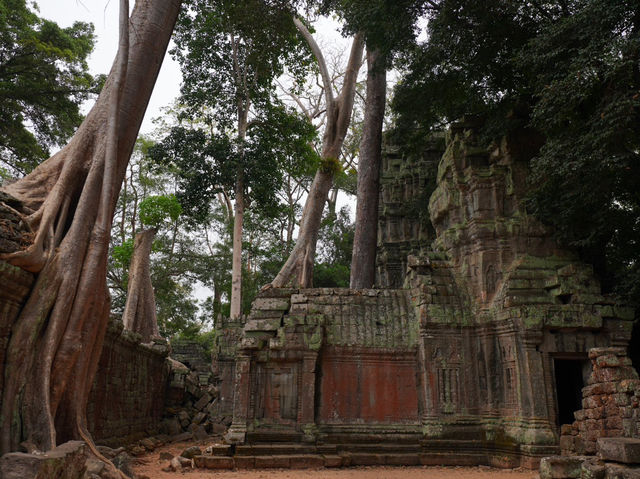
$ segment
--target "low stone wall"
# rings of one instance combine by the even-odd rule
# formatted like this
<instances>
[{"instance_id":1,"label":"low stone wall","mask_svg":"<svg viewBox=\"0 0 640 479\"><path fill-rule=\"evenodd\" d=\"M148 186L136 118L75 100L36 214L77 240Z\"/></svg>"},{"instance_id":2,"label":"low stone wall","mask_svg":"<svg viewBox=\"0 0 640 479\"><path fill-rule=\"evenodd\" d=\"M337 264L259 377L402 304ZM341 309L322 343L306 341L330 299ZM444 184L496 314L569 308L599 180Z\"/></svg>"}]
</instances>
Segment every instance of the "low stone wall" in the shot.
<instances>
[{"instance_id":1,"label":"low stone wall","mask_svg":"<svg viewBox=\"0 0 640 479\"><path fill-rule=\"evenodd\" d=\"M87 417L90 431L97 443L122 443L157 433L164 412L166 392L168 384L167 347L161 344L149 345L140 344L140 336L123 330L123 325L119 322L111 322L106 335L98 369L90 395L87 411Z\"/></svg>"}]
</instances>

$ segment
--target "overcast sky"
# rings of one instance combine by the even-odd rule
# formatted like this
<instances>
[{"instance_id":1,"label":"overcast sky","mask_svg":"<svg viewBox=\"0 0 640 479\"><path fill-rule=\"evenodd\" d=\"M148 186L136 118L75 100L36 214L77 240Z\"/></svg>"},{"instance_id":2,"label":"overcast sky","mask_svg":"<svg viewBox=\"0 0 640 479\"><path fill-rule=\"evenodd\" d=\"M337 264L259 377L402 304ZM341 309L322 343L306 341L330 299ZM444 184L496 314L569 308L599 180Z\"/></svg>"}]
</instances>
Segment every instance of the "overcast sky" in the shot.
<instances>
[{"instance_id":1,"label":"overcast sky","mask_svg":"<svg viewBox=\"0 0 640 479\"><path fill-rule=\"evenodd\" d=\"M108 73L116 54L118 39L118 0L93 0L37 0L40 11L40 16L54 21L62 27L70 26L76 21L90 22L94 24L97 40L95 48L89 59L89 66L92 73ZM168 106L179 93L181 78L179 65L171 59L167 52L142 125L141 132L147 133L153 130L151 119L160 115L162 107ZM131 7L136 3L131 1Z\"/></svg>"},{"instance_id":2,"label":"overcast sky","mask_svg":"<svg viewBox=\"0 0 640 479\"><path fill-rule=\"evenodd\" d=\"M40 16L54 21L62 27L70 26L76 21L93 22L97 39L95 48L89 59L89 67L93 74L108 73L110 69L116 53L118 40L118 0L36 0L40 11ZM151 119L160 116L162 108L170 105L177 96L180 88L181 76L179 65L171 59L167 52L141 128L141 133L150 133L155 129ZM316 26L321 44L334 43L339 49L349 44L349 40L343 38L337 33L338 23L325 19ZM135 3L135 0L130 0L131 9Z\"/></svg>"}]
</instances>

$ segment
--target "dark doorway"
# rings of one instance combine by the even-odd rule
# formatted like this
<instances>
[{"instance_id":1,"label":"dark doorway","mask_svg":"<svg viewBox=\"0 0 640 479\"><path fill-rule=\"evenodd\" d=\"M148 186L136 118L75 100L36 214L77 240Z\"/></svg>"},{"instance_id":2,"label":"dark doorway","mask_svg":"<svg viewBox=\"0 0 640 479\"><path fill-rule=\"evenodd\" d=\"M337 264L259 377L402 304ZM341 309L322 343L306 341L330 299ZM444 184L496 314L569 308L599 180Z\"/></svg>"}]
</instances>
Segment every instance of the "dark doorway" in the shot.
<instances>
[{"instance_id":1,"label":"dark doorway","mask_svg":"<svg viewBox=\"0 0 640 479\"><path fill-rule=\"evenodd\" d=\"M558 413L557 418L558 425L566 424L570 424L574 422L574 412L578 410L582 409L582 390L590 373L590 365L588 361L572 359L554 359L557 406Z\"/></svg>"}]
</instances>

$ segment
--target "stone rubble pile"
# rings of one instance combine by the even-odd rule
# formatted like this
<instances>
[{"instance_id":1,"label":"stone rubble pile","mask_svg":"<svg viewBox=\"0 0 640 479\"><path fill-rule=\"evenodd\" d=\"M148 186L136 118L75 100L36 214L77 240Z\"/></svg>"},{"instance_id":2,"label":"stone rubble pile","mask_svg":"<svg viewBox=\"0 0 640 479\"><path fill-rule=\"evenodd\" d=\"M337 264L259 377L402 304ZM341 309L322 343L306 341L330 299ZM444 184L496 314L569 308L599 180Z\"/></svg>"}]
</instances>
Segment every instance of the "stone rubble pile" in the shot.
<instances>
[{"instance_id":1,"label":"stone rubble pile","mask_svg":"<svg viewBox=\"0 0 640 479\"><path fill-rule=\"evenodd\" d=\"M232 416L219 416L218 411L218 405L220 394L219 388L215 385L201 382L204 375L190 370L184 365L171 359L170 403L165 411L165 418L161 424L162 431L172 437L180 436L182 440L193 438L200 441L211 435L221 435L225 433L232 420Z\"/></svg>"},{"instance_id":2,"label":"stone rubble pile","mask_svg":"<svg viewBox=\"0 0 640 479\"><path fill-rule=\"evenodd\" d=\"M543 458L540 464L540 479L640 479L640 439L632 438L603 438L596 440L597 456L555 456Z\"/></svg>"},{"instance_id":3,"label":"stone rubble pile","mask_svg":"<svg viewBox=\"0 0 640 479\"><path fill-rule=\"evenodd\" d=\"M582 409L574 413L576 420L573 424L561 426L560 446L563 455L543 458L540 464L540 479L640 479L640 380L623 347L591 348L588 353L594 369L583 392Z\"/></svg>"},{"instance_id":4,"label":"stone rubble pile","mask_svg":"<svg viewBox=\"0 0 640 479\"><path fill-rule=\"evenodd\" d=\"M597 450L597 442L598 438L615 437L640 438L640 381L624 348L594 348L589 351L589 357L592 361L593 371L583 392L582 409L574 413L576 420L573 424L562 426L560 444L562 455L594 455Z\"/></svg>"}]
</instances>

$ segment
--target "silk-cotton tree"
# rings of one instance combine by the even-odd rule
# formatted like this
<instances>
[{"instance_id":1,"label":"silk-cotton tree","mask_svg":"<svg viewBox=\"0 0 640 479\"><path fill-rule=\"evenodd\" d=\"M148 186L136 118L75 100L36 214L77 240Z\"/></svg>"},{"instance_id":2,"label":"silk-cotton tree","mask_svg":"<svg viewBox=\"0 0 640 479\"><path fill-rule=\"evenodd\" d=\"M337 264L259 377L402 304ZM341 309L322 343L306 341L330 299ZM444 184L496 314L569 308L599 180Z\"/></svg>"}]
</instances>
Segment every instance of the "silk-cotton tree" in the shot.
<instances>
[{"instance_id":1,"label":"silk-cotton tree","mask_svg":"<svg viewBox=\"0 0 640 479\"><path fill-rule=\"evenodd\" d=\"M235 318L241 314L242 260L242 239L244 212L251 192L253 196L272 175L256 177L256 173L269 173L261 162L268 160L269 153L257 146L256 138L266 139L259 132L274 131L282 111L274 97L274 81L283 71L286 65L289 70L300 72L307 63L308 51L304 49L291 18L290 2L278 2L259 0L224 1L191 0L179 19L175 37L176 47L172 52L180 63L183 71L182 100L193 115L201 115L216 137L226 136L231 144L230 154L223 163L226 171L233 170L233 185L229 192L235 201L234 215L231 308L230 317Z\"/></svg>"},{"instance_id":2,"label":"silk-cotton tree","mask_svg":"<svg viewBox=\"0 0 640 479\"><path fill-rule=\"evenodd\" d=\"M121 0L120 44L116 61L97 102L69 143L27 176L3 189L3 210L9 211L23 222L32 233L32 240L25 248L4 254L0 258L35 275L35 282L12 328L1 378L2 404L0 410L0 454L25 447L29 450L48 450L69 439L85 439L92 445L86 419L86 406L108 322L109 302L106 284L106 271L110 229L120 185L180 7L180 0L151 0L138 3L129 19L127 0ZM134 32L129 43L129 30Z\"/></svg>"}]
</instances>

